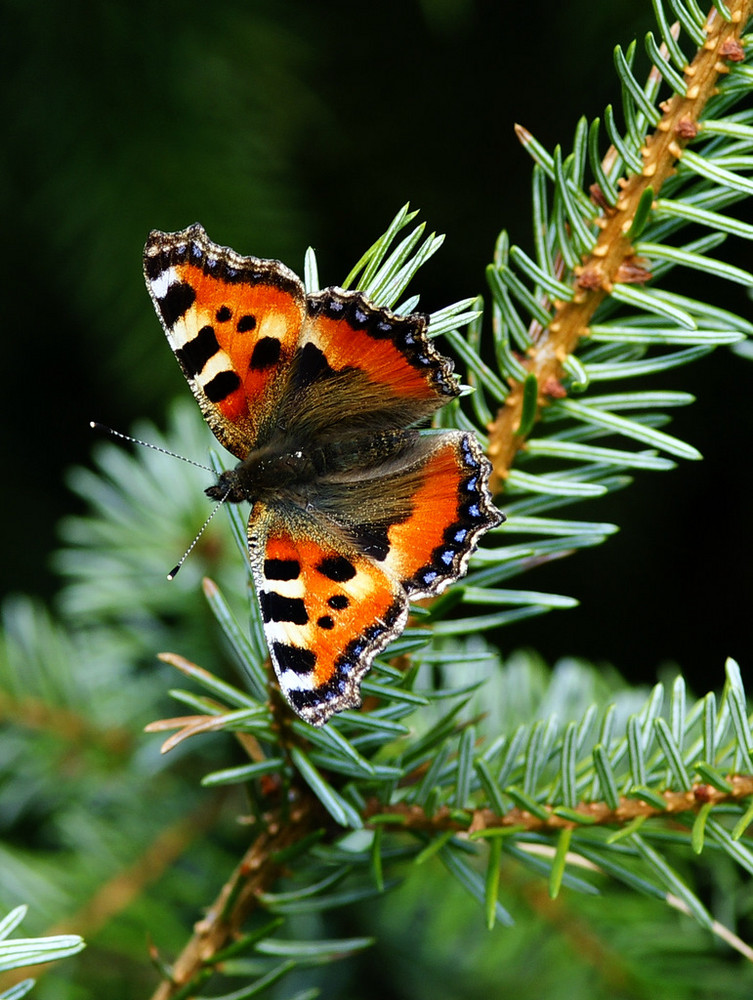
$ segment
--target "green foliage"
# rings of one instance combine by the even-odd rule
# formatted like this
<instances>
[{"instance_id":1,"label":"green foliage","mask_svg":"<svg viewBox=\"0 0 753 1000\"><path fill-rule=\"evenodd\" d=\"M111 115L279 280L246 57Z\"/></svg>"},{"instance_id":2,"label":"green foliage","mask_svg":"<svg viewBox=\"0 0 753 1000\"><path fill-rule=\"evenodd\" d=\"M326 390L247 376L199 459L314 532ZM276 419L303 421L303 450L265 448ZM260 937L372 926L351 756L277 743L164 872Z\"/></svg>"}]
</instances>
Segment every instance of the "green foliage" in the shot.
<instances>
[{"instance_id":1,"label":"green foliage","mask_svg":"<svg viewBox=\"0 0 753 1000\"><path fill-rule=\"evenodd\" d=\"M503 656L504 625L576 603L569 597L504 585L532 567L609 540L614 524L553 516L564 505L626 487L634 469L663 473L699 452L665 430L672 409L693 401L686 392L623 388L620 381L680 368L753 333L749 321L702 299L666 287L679 267L750 287L753 276L711 255L729 235L751 239L753 228L721 211L749 194L753 113L738 108L753 86L749 62L737 62L699 110L701 128L648 178L641 175L656 150L643 136L660 122L660 88L685 99L684 53L703 42L703 21L693 0L671 0L672 16L655 0L658 33L645 38L646 53L662 69L638 83L635 45L615 50L623 128L609 106L602 121L612 148L604 155L600 120L578 122L571 150L549 152L523 129L518 134L532 158L533 257L501 235L488 274L491 302L486 330L481 299L466 299L431 313L430 331L456 353L471 391L441 413L442 425L472 429L488 443L508 520L484 539L466 578L427 608L415 608L411 624L379 659L362 687L365 710L344 712L320 730L290 716L271 686L263 633L248 569L242 515L234 508L201 541L175 584L163 578L204 514L199 506L204 477L192 466L168 462L148 449L131 456L109 442L96 449L97 474L75 469L69 481L89 509L65 524L57 565L67 582L56 619L24 598L6 605L0 652L0 706L10 722L0 763L0 818L9 836L1 854L0 907L28 900L31 923L56 924L77 910L80 926L127 971L129 995L149 988L140 964L144 925L151 929L165 997L196 996L208 979L223 996L314 996L325 979L329 995L348 995L348 974L333 966L385 941L415 996L462 995L440 950L448 935L474 933L458 957L466 996L486 995L505 974L499 961L532 944L547 921L559 929L548 941L583 941L613 972L595 985L581 956L573 977L555 976L571 959L552 945L551 967L539 962L536 988L547 993L648 996L670 982L677 997L692 997L707 973L682 948L709 949L713 934L749 963L753 955L734 929L750 913L749 875L753 873L753 748L745 690L738 665L728 659L724 691L693 697L679 674L643 692L584 661L560 660L551 671L529 650ZM353 268L343 285L363 289L374 302L408 313L419 306L407 287L442 239L425 233L406 206ZM207 439L200 416L188 400L173 408L166 436L143 426L137 434L167 449L200 457ZM143 669L157 648L179 649L160 657L189 681L170 695L191 714L160 721L168 667ZM750 994L750 964L734 975L709 951L718 996ZM425 892L431 926L416 944L422 976L398 947L417 921ZM40 947L81 948L69 935L41 945L12 940L24 962L39 961ZM207 906L205 917L175 965L160 956L179 952L183 930ZM174 730L159 758L153 737L137 741L134 730L149 721L152 732ZM304 268L308 288L318 287L318 260L310 250ZM598 266L622 240L625 250L608 275ZM5 936L21 918L15 909L0 927ZM584 191L588 169L599 191ZM475 903L471 918L459 891ZM513 936L522 922L530 938Z\"/></svg>"},{"instance_id":2,"label":"green foliage","mask_svg":"<svg viewBox=\"0 0 753 1000\"><path fill-rule=\"evenodd\" d=\"M0 972L69 957L76 954L85 947L83 940L77 935L59 935L50 937L31 939L9 939L9 935L19 926L27 912L27 906L18 906L0 921ZM30 978L21 981L1 994L2 1000L19 1000L30 991L34 983Z\"/></svg>"}]
</instances>

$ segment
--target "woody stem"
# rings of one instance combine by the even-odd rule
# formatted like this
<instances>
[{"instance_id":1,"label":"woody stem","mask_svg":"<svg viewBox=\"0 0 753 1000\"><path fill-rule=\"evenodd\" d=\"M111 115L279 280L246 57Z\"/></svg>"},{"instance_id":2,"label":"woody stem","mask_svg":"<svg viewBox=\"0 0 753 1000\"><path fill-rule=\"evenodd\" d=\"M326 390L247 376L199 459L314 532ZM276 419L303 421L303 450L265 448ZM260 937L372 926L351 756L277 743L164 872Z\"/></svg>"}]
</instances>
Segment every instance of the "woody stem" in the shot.
<instances>
[{"instance_id":1,"label":"woody stem","mask_svg":"<svg viewBox=\"0 0 753 1000\"><path fill-rule=\"evenodd\" d=\"M633 250L628 235L643 195L650 187L655 197L665 180L672 174L688 142L700 129L699 120L706 103L715 92L720 76L728 72L727 61L741 52L740 35L753 14L753 0L729 0L730 22L724 21L714 8L709 15L705 27L706 41L684 73L686 95L677 93L661 106L663 115L654 132L647 136L641 150L643 169L620 181L620 195L616 206L593 220L600 230L595 246L574 273L575 295L570 302L555 301L553 320L539 332L523 360L524 367L538 379L537 414L547 404L554 386L560 386L564 373L564 362L588 333L589 324L597 308L617 284L628 278ZM525 445L525 435L518 434L523 408L523 382L511 380L511 391L489 427L489 456L493 465L492 489L496 492L502 489L516 453ZM524 144L529 133L518 127L518 136Z\"/></svg>"}]
</instances>

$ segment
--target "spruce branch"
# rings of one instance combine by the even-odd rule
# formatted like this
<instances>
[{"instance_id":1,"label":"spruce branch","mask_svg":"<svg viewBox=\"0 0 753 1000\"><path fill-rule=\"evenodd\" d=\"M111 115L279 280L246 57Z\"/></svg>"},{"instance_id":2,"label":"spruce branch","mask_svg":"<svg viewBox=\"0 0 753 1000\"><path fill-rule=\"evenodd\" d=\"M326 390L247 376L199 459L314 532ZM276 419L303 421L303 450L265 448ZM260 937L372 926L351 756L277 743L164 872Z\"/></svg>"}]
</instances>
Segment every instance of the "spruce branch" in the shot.
<instances>
[{"instance_id":1,"label":"spruce branch","mask_svg":"<svg viewBox=\"0 0 753 1000\"><path fill-rule=\"evenodd\" d=\"M257 707L269 720L245 731L253 740L247 750L254 763L208 778L206 784L265 781L272 777L292 795L297 807L318 810L321 845L335 846L343 829L367 825L378 872L386 862L388 837L417 839L412 855L418 864L438 854L450 870L486 906L489 922L511 920L497 898L499 849L548 877L554 895L562 885L586 893L591 887L572 871L576 858L639 890L671 900L746 954L746 946L717 923L668 860L671 845L725 854L747 871L753 871L753 850L744 835L750 821L753 778L749 764L751 734L739 669L730 660L725 695L718 707L713 694L691 704L679 677L669 691L658 685L624 724L624 733L615 730L615 704L600 710L592 703L579 717L555 723L554 716L520 726L512 736L485 737L482 717L473 716L466 692L456 691L454 705L440 710L450 691L445 682L435 691L416 689L417 674L413 670L408 687L441 713L415 732L380 724L391 716L390 686L407 680L396 670L380 686L382 704L365 716L354 712L333 722L327 736L316 731L318 746L306 743L306 728L300 727L288 744L256 738L264 728L275 730L271 705ZM462 851L480 841L488 842L486 888L477 868ZM210 690L223 687L235 703L245 697L207 673L175 664ZM237 714L216 702L212 728L245 729ZM254 895L246 895L239 903L235 918L241 922L257 905ZM494 699L491 676L484 689L484 699ZM543 851L555 839L562 851Z\"/></svg>"},{"instance_id":2,"label":"spruce branch","mask_svg":"<svg viewBox=\"0 0 753 1000\"><path fill-rule=\"evenodd\" d=\"M466 815L459 815L457 810L443 805L429 817L422 808L411 804L395 803L386 813L382 803L374 799L367 801L363 815L367 821L380 824L391 823L403 830L412 830L430 833L463 832L474 838L486 838L509 827L520 833L531 832L552 834L563 830L574 829L579 825L623 826L647 819L666 819L679 815L695 815L711 806L745 803L753 794L753 775L733 775L723 779L730 790L719 789L705 782L694 783L690 789L682 791L664 790L646 800L639 798L640 792L630 796L619 796L616 805L601 801L584 802L573 808L545 805L527 809L525 805L513 806L502 813L491 809L474 810ZM507 789L507 794L521 797L517 789Z\"/></svg>"},{"instance_id":3,"label":"spruce branch","mask_svg":"<svg viewBox=\"0 0 753 1000\"><path fill-rule=\"evenodd\" d=\"M259 896L271 888L285 869L290 849L301 845L324 819L314 801L283 809L265 817L265 829L256 836L233 873L223 886L217 898L194 928L194 933L177 959L168 965L158 961L167 974L152 996L152 1000L174 1000L195 995L202 983L212 976L217 965L235 951L250 947L259 936L253 934L241 935L241 928L251 912L259 905ZM264 929L265 935L275 928L267 925Z\"/></svg>"},{"instance_id":4,"label":"spruce branch","mask_svg":"<svg viewBox=\"0 0 753 1000\"><path fill-rule=\"evenodd\" d=\"M673 73L671 80L678 91L662 104L662 114L653 132L641 143L639 169L618 181L619 193L613 206L597 184L591 194L602 213L586 219L581 238L585 246L591 242L589 224L599 227L598 237L590 250L573 264L562 288L567 298L557 298L557 288L553 289L552 311L536 315L529 331L525 357L517 362L524 369L518 377L509 377L510 391L489 428L489 449L499 489L508 478L515 454L523 447L534 420L552 400L563 396L562 383L568 373L567 364L581 341L589 336L589 324L606 297L621 293L626 297L631 283L644 284L651 276L636 254L636 242L653 204L666 180L674 173L688 143L698 135L704 111L730 64L743 59L742 34L753 13L752 0L734 0L728 5L730 18L726 20L716 8L711 10L703 30L703 42L692 62L684 69L682 85ZM653 45L648 51L659 58L653 72L666 77L672 72L666 45L661 52ZM601 176L605 181L618 152L613 147L602 162ZM658 114L639 90L634 91L648 120ZM529 132L520 126L515 129L522 144L530 147L534 141ZM583 226L581 205L570 212L570 220ZM526 386L533 386L536 394L535 411L528 401ZM557 267L560 282L565 265L563 261ZM560 185L563 197L569 192L569 184ZM629 146L620 150L630 162ZM634 79L629 71L622 78Z\"/></svg>"}]
</instances>

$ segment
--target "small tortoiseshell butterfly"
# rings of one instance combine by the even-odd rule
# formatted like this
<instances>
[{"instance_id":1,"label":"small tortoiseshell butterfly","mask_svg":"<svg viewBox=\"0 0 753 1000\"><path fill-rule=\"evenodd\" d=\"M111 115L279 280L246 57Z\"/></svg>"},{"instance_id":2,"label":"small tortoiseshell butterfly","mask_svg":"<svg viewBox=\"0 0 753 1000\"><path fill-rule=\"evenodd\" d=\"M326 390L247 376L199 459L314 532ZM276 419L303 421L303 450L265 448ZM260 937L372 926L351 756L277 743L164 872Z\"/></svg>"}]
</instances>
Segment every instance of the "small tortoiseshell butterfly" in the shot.
<instances>
[{"instance_id":1,"label":"small tortoiseshell butterfly","mask_svg":"<svg viewBox=\"0 0 753 1000\"><path fill-rule=\"evenodd\" d=\"M241 256L211 242L200 225L175 233L151 232L144 251L145 280L169 341L212 432L240 462L205 491L211 498L250 502L248 549L271 658L282 692L300 717L316 726L324 724L335 712L360 705L359 685L375 656L406 627L409 599L432 597L465 573L470 556L481 534L504 519L493 505L488 487L490 466L473 435L458 430L421 434L414 426L459 394L451 360L440 355L427 336L426 316L402 316L370 304L361 293L331 287L307 296L299 278L281 262Z\"/></svg>"}]
</instances>

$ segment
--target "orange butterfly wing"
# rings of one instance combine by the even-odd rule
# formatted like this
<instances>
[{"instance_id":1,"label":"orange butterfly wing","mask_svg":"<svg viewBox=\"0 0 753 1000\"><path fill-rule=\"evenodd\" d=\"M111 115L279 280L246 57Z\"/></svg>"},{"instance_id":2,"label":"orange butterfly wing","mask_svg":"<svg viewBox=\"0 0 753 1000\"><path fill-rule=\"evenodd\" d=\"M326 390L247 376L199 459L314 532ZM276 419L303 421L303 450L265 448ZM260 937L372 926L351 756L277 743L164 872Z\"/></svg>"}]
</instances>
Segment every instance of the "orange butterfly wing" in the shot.
<instances>
[{"instance_id":1,"label":"orange butterfly wing","mask_svg":"<svg viewBox=\"0 0 753 1000\"><path fill-rule=\"evenodd\" d=\"M324 484L318 507L311 512L287 506L255 505L249 525L249 545L256 586L273 662L282 691L299 714L314 726L324 724L334 712L360 705L359 684L377 654L406 626L409 599L436 595L465 572L472 551L481 534L501 521L485 485L490 465L471 434L448 432L419 439L401 456L402 468L343 483Z\"/></svg>"},{"instance_id":2,"label":"orange butterfly wing","mask_svg":"<svg viewBox=\"0 0 753 1000\"><path fill-rule=\"evenodd\" d=\"M280 262L244 257L211 242L200 225L172 234L151 232L144 252L144 269L147 285L169 341L205 417L220 442L241 460L273 419L275 402L282 390L288 368L295 353L306 308L303 286L297 276Z\"/></svg>"}]
</instances>

